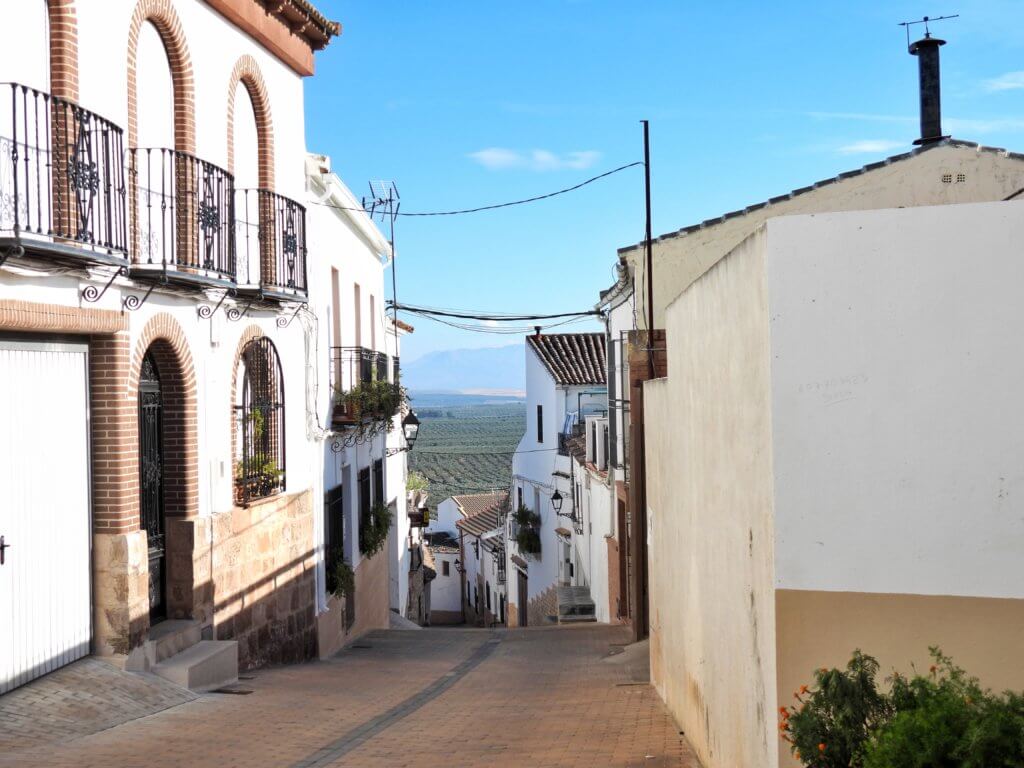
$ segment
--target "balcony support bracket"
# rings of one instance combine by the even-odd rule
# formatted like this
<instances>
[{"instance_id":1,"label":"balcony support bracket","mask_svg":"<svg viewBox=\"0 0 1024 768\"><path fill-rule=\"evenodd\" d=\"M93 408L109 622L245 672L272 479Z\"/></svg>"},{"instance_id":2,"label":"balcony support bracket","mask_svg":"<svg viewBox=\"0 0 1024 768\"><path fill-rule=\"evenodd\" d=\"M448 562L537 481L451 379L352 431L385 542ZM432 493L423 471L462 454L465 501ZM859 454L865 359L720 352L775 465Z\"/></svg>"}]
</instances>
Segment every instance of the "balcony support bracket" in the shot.
<instances>
[{"instance_id":1,"label":"balcony support bracket","mask_svg":"<svg viewBox=\"0 0 1024 768\"><path fill-rule=\"evenodd\" d=\"M197 308L197 313L200 319L211 319L221 307L228 296L234 294L233 290L230 289L225 291L216 305L212 308L207 304L200 304Z\"/></svg>"},{"instance_id":2,"label":"balcony support bracket","mask_svg":"<svg viewBox=\"0 0 1024 768\"><path fill-rule=\"evenodd\" d=\"M287 328L294 320L301 310L307 307L307 303L301 303L291 315L289 318L280 317L276 319L276 324L278 328Z\"/></svg>"},{"instance_id":3,"label":"balcony support bracket","mask_svg":"<svg viewBox=\"0 0 1024 768\"><path fill-rule=\"evenodd\" d=\"M13 256L20 257L25 254L25 250L19 243L8 247L0 252L0 267L2 267L7 260Z\"/></svg>"},{"instance_id":4,"label":"balcony support bracket","mask_svg":"<svg viewBox=\"0 0 1024 768\"><path fill-rule=\"evenodd\" d=\"M131 311L135 311L145 304L156 287L159 282L166 282L166 278L160 281L154 281L141 299L136 295L132 294L126 295L122 302L123 308L122 313L124 310Z\"/></svg>"},{"instance_id":5,"label":"balcony support bracket","mask_svg":"<svg viewBox=\"0 0 1024 768\"><path fill-rule=\"evenodd\" d=\"M91 303L97 302L107 291L118 277L124 277L128 276L129 272L127 267L121 266L112 275L102 290L93 285L86 286L82 291L81 295L84 300Z\"/></svg>"},{"instance_id":6,"label":"balcony support bracket","mask_svg":"<svg viewBox=\"0 0 1024 768\"><path fill-rule=\"evenodd\" d=\"M231 307L226 310L226 315L229 320L236 323L247 315L255 299L250 299L242 310L240 310L236 307Z\"/></svg>"}]
</instances>

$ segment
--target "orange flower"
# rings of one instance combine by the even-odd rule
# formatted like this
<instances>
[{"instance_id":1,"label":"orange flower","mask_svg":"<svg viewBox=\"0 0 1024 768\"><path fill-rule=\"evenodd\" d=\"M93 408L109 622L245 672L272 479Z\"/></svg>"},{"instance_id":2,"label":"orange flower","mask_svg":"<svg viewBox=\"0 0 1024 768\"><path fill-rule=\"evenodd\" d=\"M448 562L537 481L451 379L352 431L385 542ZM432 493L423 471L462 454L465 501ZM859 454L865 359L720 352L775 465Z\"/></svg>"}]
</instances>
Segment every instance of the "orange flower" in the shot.
<instances>
[{"instance_id":1,"label":"orange flower","mask_svg":"<svg viewBox=\"0 0 1024 768\"><path fill-rule=\"evenodd\" d=\"M931 665L930 668L930 672L933 674L937 673L938 667L935 665Z\"/></svg>"},{"instance_id":2,"label":"orange flower","mask_svg":"<svg viewBox=\"0 0 1024 768\"><path fill-rule=\"evenodd\" d=\"M826 749L826 744L824 743L819 743L818 748L818 749L820 753L824 753Z\"/></svg>"},{"instance_id":3,"label":"orange flower","mask_svg":"<svg viewBox=\"0 0 1024 768\"><path fill-rule=\"evenodd\" d=\"M797 760L801 760L801 755L798 749L794 752L794 756Z\"/></svg>"},{"instance_id":4,"label":"orange flower","mask_svg":"<svg viewBox=\"0 0 1024 768\"><path fill-rule=\"evenodd\" d=\"M781 707L779 708L780 714L784 717L788 717L789 715L789 711L787 707Z\"/></svg>"},{"instance_id":5,"label":"orange flower","mask_svg":"<svg viewBox=\"0 0 1024 768\"><path fill-rule=\"evenodd\" d=\"M828 672L827 668L823 667L818 670L823 674Z\"/></svg>"},{"instance_id":6,"label":"orange flower","mask_svg":"<svg viewBox=\"0 0 1024 768\"><path fill-rule=\"evenodd\" d=\"M806 694L810 691L809 690L807 685L801 685L799 691L802 694Z\"/></svg>"}]
</instances>

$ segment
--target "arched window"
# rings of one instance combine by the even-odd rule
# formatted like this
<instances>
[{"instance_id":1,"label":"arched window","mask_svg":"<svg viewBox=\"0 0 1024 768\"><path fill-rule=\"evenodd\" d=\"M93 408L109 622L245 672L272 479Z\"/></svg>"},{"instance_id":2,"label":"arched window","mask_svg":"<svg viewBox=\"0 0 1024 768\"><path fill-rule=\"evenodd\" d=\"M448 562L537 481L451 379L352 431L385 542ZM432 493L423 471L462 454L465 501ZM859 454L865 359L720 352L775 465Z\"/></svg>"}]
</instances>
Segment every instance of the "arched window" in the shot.
<instances>
[{"instance_id":1,"label":"arched window","mask_svg":"<svg viewBox=\"0 0 1024 768\"><path fill-rule=\"evenodd\" d=\"M266 337L259 337L249 342L242 351L236 373L236 401L234 405L236 438L235 491L235 502L245 505L253 500L269 496L285 489L285 421L283 377L279 358L272 342Z\"/></svg>"}]
</instances>

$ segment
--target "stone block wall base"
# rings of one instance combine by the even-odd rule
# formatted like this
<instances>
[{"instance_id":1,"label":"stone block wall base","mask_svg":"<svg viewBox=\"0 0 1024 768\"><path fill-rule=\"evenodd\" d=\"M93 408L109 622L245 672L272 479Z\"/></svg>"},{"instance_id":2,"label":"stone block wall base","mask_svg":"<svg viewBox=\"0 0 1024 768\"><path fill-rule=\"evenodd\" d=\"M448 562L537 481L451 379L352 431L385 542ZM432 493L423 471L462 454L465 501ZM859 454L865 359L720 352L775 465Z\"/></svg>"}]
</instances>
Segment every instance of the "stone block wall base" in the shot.
<instances>
[{"instance_id":1,"label":"stone block wall base","mask_svg":"<svg viewBox=\"0 0 1024 768\"><path fill-rule=\"evenodd\" d=\"M528 602L527 612L528 626L540 627L550 623L548 617L553 616L557 617L558 613L556 586L552 585Z\"/></svg>"},{"instance_id":2,"label":"stone block wall base","mask_svg":"<svg viewBox=\"0 0 1024 768\"><path fill-rule=\"evenodd\" d=\"M149 594L148 545L145 531L140 530L127 533L93 533L93 652L99 656L126 655L143 643L149 627Z\"/></svg>"},{"instance_id":3,"label":"stone block wall base","mask_svg":"<svg viewBox=\"0 0 1024 768\"><path fill-rule=\"evenodd\" d=\"M193 528L194 564L202 558L198 541L205 541L211 558L213 626L215 640L238 640L239 669L250 669L266 665L303 661L317 656L318 633L315 612L315 558L311 491L277 496L240 508L214 515L209 520L209 537ZM194 587L199 592L197 604L201 606L205 597L202 579L197 578Z\"/></svg>"}]
</instances>

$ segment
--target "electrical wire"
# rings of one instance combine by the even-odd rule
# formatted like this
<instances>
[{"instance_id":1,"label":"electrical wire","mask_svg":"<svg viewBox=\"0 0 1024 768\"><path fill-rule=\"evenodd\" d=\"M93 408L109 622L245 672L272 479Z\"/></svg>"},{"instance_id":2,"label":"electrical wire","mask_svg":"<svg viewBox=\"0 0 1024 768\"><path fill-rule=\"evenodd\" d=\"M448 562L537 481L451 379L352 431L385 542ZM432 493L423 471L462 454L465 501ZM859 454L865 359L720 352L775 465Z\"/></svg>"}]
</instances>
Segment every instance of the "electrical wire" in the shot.
<instances>
[{"instance_id":1,"label":"electrical wire","mask_svg":"<svg viewBox=\"0 0 1024 768\"><path fill-rule=\"evenodd\" d=\"M425 212L404 212L398 211L393 215L405 217L427 217L460 215L504 208L526 204L551 198L572 192L606 177L630 168L643 165L643 161L637 161L616 168L585 180L573 186L548 193L524 199L458 210ZM336 205L326 202L313 201L313 204L340 210L356 211L367 213L364 208L352 208Z\"/></svg>"},{"instance_id":2,"label":"electrical wire","mask_svg":"<svg viewBox=\"0 0 1024 768\"><path fill-rule=\"evenodd\" d=\"M593 315L599 315L604 314L599 310L591 310L546 314L520 315L497 313L486 313L472 314L468 312L440 310L406 304L397 304L398 310L427 315L437 315L462 319L492 320L499 321L514 321L548 319Z\"/></svg>"}]
</instances>

